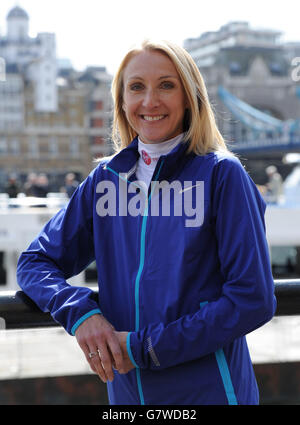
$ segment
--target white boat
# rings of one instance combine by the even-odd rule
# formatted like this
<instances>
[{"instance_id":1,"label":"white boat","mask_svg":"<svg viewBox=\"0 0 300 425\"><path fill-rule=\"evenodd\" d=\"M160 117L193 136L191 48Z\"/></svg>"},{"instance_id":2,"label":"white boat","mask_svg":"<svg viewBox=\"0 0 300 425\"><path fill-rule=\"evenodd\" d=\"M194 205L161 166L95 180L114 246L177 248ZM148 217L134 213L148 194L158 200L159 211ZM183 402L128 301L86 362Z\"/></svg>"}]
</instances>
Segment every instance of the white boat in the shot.
<instances>
[{"instance_id":1,"label":"white boat","mask_svg":"<svg viewBox=\"0 0 300 425\"><path fill-rule=\"evenodd\" d=\"M268 205L266 211L265 217L266 225L266 233L269 246L300 246L300 205L291 207L283 205L281 206Z\"/></svg>"},{"instance_id":2,"label":"white boat","mask_svg":"<svg viewBox=\"0 0 300 425\"><path fill-rule=\"evenodd\" d=\"M34 238L38 235L44 225L61 208L69 201L65 194L56 193L51 193L45 198L29 197L21 196L9 199L5 194L1 194L0 199L0 252L4 252L3 266L6 272L6 283L0 286L0 290L19 290L16 280L16 268L18 259L22 251L26 249ZM86 282L85 271L83 273L71 279L70 282L78 284Z\"/></svg>"}]
</instances>

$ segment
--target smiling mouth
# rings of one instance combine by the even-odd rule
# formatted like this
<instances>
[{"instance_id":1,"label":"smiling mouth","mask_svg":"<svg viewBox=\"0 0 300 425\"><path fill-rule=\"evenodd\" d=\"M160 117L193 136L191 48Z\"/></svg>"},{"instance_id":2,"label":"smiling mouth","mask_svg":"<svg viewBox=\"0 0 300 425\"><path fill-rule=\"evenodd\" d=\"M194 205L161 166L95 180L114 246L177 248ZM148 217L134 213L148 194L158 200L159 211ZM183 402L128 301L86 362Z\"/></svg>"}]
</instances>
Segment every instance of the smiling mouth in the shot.
<instances>
[{"instance_id":1,"label":"smiling mouth","mask_svg":"<svg viewBox=\"0 0 300 425\"><path fill-rule=\"evenodd\" d=\"M165 118L168 115L159 115L155 116L141 115L142 119L144 119L146 121L151 122L155 121L159 121Z\"/></svg>"}]
</instances>

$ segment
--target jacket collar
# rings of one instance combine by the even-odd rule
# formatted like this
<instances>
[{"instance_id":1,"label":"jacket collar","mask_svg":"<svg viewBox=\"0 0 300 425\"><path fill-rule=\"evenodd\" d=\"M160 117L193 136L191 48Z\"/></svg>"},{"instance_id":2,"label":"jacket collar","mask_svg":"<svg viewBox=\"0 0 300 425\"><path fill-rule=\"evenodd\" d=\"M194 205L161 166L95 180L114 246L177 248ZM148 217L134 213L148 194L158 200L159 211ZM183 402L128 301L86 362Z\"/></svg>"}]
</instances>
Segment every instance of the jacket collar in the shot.
<instances>
[{"instance_id":1,"label":"jacket collar","mask_svg":"<svg viewBox=\"0 0 300 425\"><path fill-rule=\"evenodd\" d=\"M107 164L108 167L112 169L117 173L128 173L134 166L138 160L140 156L138 150L138 137L136 137L127 147L123 149L110 160ZM189 155L186 155L187 147L188 149L189 142L180 142L173 150L166 155L162 155L159 162L164 161L162 169L159 180L166 179L175 172L181 162L182 159L185 163Z\"/></svg>"},{"instance_id":2,"label":"jacket collar","mask_svg":"<svg viewBox=\"0 0 300 425\"><path fill-rule=\"evenodd\" d=\"M106 165L113 170L118 173L127 173L134 166L137 161L139 157L138 146L138 138L136 137L127 147L123 149L115 155L113 157Z\"/></svg>"}]
</instances>

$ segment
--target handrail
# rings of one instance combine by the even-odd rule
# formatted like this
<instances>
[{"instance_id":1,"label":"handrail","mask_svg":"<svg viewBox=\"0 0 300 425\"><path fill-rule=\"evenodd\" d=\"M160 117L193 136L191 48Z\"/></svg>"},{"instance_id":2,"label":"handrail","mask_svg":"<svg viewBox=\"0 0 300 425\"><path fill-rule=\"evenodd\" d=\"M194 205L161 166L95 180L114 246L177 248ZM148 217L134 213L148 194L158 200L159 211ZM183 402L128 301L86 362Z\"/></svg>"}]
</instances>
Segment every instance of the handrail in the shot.
<instances>
[{"instance_id":1,"label":"handrail","mask_svg":"<svg viewBox=\"0 0 300 425\"><path fill-rule=\"evenodd\" d=\"M0 329L5 329L9 330L60 326L51 316L49 313L42 312L36 305L22 290L18 291L0 291ZM300 315L300 279L286 279L282 280L275 280L275 295L277 299L277 309L275 313L276 316L283 316ZM98 287L91 287L93 293L93 297L98 300Z\"/></svg>"}]
</instances>

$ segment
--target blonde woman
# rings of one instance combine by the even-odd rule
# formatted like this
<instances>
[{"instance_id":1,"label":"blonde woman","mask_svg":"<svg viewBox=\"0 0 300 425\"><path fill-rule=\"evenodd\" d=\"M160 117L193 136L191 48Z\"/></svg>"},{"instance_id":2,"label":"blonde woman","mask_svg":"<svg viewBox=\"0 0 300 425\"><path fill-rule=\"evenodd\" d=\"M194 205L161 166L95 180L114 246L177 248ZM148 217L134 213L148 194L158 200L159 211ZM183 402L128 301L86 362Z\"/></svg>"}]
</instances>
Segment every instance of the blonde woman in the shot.
<instances>
[{"instance_id":1,"label":"blonde woman","mask_svg":"<svg viewBox=\"0 0 300 425\"><path fill-rule=\"evenodd\" d=\"M23 289L44 311L48 311L70 334L75 335L91 367L107 385L110 404L195 404L259 404L258 390L246 342L245 335L270 320L274 314L276 303L264 226L265 204L256 187L236 157L229 152L216 124L201 74L189 54L182 48L171 43L146 41L141 46L131 49L124 58L115 76L112 88L115 107L112 137L116 147L116 154L102 161L75 192L68 205L51 220L20 258L18 268L18 282ZM65 280L79 273L94 259L97 263L99 286L99 299L95 301L89 288L69 286Z\"/></svg>"}]
</instances>

